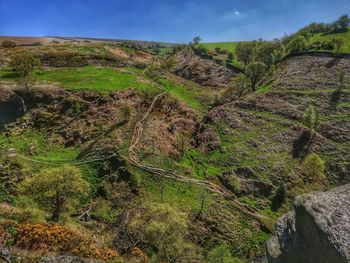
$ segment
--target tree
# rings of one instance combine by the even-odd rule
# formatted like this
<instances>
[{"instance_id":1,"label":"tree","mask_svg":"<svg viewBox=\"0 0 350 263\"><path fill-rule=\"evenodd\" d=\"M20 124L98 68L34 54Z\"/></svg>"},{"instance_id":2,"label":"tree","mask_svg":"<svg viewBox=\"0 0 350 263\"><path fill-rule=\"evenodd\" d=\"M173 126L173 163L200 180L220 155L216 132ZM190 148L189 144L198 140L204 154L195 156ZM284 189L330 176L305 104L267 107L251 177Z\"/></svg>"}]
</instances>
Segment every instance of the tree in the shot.
<instances>
[{"instance_id":1,"label":"tree","mask_svg":"<svg viewBox=\"0 0 350 263\"><path fill-rule=\"evenodd\" d=\"M252 62L255 58L257 48L257 44L254 42L242 42L237 45L235 50L235 54L237 61L241 63L243 66L243 71L246 71L246 68L248 64Z\"/></svg>"},{"instance_id":2,"label":"tree","mask_svg":"<svg viewBox=\"0 0 350 263\"><path fill-rule=\"evenodd\" d=\"M192 43L195 45L199 45L201 41L201 40L200 36L197 36L193 38Z\"/></svg>"},{"instance_id":3,"label":"tree","mask_svg":"<svg viewBox=\"0 0 350 263\"><path fill-rule=\"evenodd\" d=\"M308 178L314 181L317 181L323 179L324 177L325 164L321 157L318 155L314 153L312 153L307 156L304 161L302 166L302 170Z\"/></svg>"},{"instance_id":4,"label":"tree","mask_svg":"<svg viewBox=\"0 0 350 263\"><path fill-rule=\"evenodd\" d=\"M244 94L248 92L249 82L250 81L246 78L248 77L242 73L240 73L234 78L233 79L228 86L224 91L222 95L222 101L229 102L237 98L241 98Z\"/></svg>"},{"instance_id":5,"label":"tree","mask_svg":"<svg viewBox=\"0 0 350 263\"><path fill-rule=\"evenodd\" d=\"M32 55L28 53L22 53L14 56L12 58L10 62L10 66L13 72L14 71L18 76L18 80L20 85L25 87L26 91L28 92L30 87L35 83L35 79L34 70L41 67L41 63L39 59Z\"/></svg>"},{"instance_id":6,"label":"tree","mask_svg":"<svg viewBox=\"0 0 350 263\"><path fill-rule=\"evenodd\" d=\"M347 29L350 23L350 17L349 19L348 15L343 15L336 21L332 24L332 33L341 32L347 31Z\"/></svg>"},{"instance_id":7,"label":"tree","mask_svg":"<svg viewBox=\"0 0 350 263\"><path fill-rule=\"evenodd\" d=\"M274 54L277 54L282 48L283 50L282 44L278 41L276 42L266 42L259 46L257 50L257 60L261 61L262 62L266 65L268 69L274 64L276 63L275 56L274 58Z\"/></svg>"},{"instance_id":8,"label":"tree","mask_svg":"<svg viewBox=\"0 0 350 263\"><path fill-rule=\"evenodd\" d=\"M266 66L264 63L260 62L253 62L247 66L246 72L246 76L248 77L250 84L252 92L255 92L258 84L264 78L266 71Z\"/></svg>"},{"instance_id":9,"label":"tree","mask_svg":"<svg viewBox=\"0 0 350 263\"><path fill-rule=\"evenodd\" d=\"M318 124L318 113L316 109L311 105L305 110L303 117L303 122L306 127L307 127L312 134L316 131Z\"/></svg>"},{"instance_id":10,"label":"tree","mask_svg":"<svg viewBox=\"0 0 350 263\"><path fill-rule=\"evenodd\" d=\"M307 45L308 43L305 37L301 35L299 35L295 37L288 43L288 47L289 52L296 52L305 51L307 49Z\"/></svg>"},{"instance_id":11,"label":"tree","mask_svg":"<svg viewBox=\"0 0 350 263\"><path fill-rule=\"evenodd\" d=\"M82 177L80 170L72 166L65 165L61 167L48 169L44 170L30 178L25 179L18 187L19 192L26 196L27 196L37 203L40 208L51 213L52 214L51 219L56 222L60 220L61 214L69 211L76 205L78 201L87 196L89 191L89 185Z\"/></svg>"}]
</instances>

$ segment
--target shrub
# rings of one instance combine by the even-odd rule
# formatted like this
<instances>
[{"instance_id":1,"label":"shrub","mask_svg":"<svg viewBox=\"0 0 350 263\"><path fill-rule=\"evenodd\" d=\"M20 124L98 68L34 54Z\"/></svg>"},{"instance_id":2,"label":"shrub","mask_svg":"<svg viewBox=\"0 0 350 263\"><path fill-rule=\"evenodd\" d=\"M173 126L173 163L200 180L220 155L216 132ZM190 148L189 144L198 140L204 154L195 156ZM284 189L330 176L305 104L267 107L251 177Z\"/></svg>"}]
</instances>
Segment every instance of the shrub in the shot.
<instances>
[{"instance_id":1,"label":"shrub","mask_svg":"<svg viewBox=\"0 0 350 263\"><path fill-rule=\"evenodd\" d=\"M19 192L32 199L38 204L40 208L51 213L52 215L51 219L55 221L59 221L62 212L68 212L76 205L78 201L88 194L89 188L88 184L82 177L80 170L74 167L66 165L61 167L48 169L44 170L30 178L25 179L18 187Z\"/></svg>"},{"instance_id":2,"label":"shrub","mask_svg":"<svg viewBox=\"0 0 350 263\"><path fill-rule=\"evenodd\" d=\"M308 43L305 37L301 35L299 35L295 37L288 43L288 47L287 47L290 52L298 52L307 50L308 44Z\"/></svg>"},{"instance_id":3,"label":"shrub","mask_svg":"<svg viewBox=\"0 0 350 263\"><path fill-rule=\"evenodd\" d=\"M64 252L73 254L77 256L87 257L105 260L109 260L116 259L118 256L117 252L108 248L99 248L88 239L83 237L81 234L74 230L62 226L43 224L17 224L13 222L4 222L0 224L0 229L6 229L8 241L11 237L13 244L22 249L29 250L42 250L54 252Z\"/></svg>"},{"instance_id":4,"label":"shrub","mask_svg":"<svg viewBox=\"0 0 350 263\"><path fill-rule=\"evenodd\" d=\"M272 200L272 204L271 206L272 210L276 211L277 209L281 207L283 203L284 203L287 196L287 191L286 187L284 183L281 183L278 187Z\"/></svg>"},{"instance_id":5,"label":"shrub","mask_svg":"<svg viewBox=\"0 0 350 263\"><path fill-rule=\"evenodd\" d=\"M312 153L307 156L304 161L302 166L302 170L307 177L312 181L319 181L323 179L324 178L325 164L321 157L318 155L314 153Z\"/></svg>"},{"instance_id":6,"label":"shrub","mask_svg":"<svg viewBox=\"0 0 350 263\"><path fill-rule=\"evenodd\" d=\"M305 110L303 117L303 122L305 126L309 129L310 133L314 133L316 130L318 126L318 113L316 109L311 105Z\"/></svg>"},{"instance_id":7,"label":"shrub","mask_svg":"<svg viewBox=\"0 0 350 263\"><path fill-rule=\"evenodd\" d=\"M16 45L16 42L7 40L5 40L1 42L1 46L5 48L11 48L16 47L17 43Z\"/></svg>"},{"instance_id":8,"label":"shrub","mask_svg":"<svg viewBox=\"0 0 350 263\"><path fill-rule=\"evenodd\" d=\"M228 245L221 245L211 250L208 254L207 259L209 263L243 263L243 261L237 258L233 257L231 250Z\"/></svg>"}]
</instances>

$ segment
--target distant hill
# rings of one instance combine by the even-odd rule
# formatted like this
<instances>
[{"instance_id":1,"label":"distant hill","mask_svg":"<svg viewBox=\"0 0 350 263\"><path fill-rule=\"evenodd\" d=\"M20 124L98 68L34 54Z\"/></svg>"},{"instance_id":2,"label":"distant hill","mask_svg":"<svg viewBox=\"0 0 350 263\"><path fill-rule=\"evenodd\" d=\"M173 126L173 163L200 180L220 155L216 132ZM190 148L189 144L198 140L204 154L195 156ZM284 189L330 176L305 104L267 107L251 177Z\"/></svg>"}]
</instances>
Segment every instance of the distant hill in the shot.
<instances>
[{"instance_id":1,"label":"distant hill","mask_svg":"<svg viewBox=\"0 0 350 263\"><path fill-rule=\"evenodd\" d=\"M0 42L7 40L13 41L17 43L17 45L32 45L36 43L41 43L39 44L46 45L52 43L75 43L84 42L99 43L103 42L120 43L132 43L141 46L145 48L151 48L157 46L164 48L170 48L179 44L161 42L149 41L130 40L116 39L95 38L75 37L59 37L51 36L37 37L15 36L0 36Z\"/></svg>"}]
</instances>

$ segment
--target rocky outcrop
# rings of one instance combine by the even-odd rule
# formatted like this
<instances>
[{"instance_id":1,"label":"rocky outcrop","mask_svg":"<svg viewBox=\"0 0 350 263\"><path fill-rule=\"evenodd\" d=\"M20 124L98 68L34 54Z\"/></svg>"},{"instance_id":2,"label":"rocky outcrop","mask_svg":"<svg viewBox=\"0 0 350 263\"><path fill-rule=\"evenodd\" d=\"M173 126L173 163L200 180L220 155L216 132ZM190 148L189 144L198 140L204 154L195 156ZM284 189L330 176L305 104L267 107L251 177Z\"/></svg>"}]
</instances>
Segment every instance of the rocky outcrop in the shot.
<instances>
[{"instance_id":1,"label":"rocky outcrop","mask_svg":"<svg viewBox=\"0 0 350 263\"><path fill-rule=\"evenodd\" d=\"M62 255L63 256L58 256L44 257L40 259L39 263L103 263L104 261L97 260L84 258L72 256L68 256Z\"/></svg>"},{"instance_id":2,"label":"rocky outcrop","mask_svg":"<svg viewBox=\"0 0 350 263\"><path fill-rule=\"evenodd\" d=\"M350 262L350 184L339 187L327 192L319 192L303 195L296 198L294 204L294 211L285 215L278 221L276 229L277 235L269 240L267 244L267 250L269 263L343 263Z\"/></svg>"},{"instance_id":3,"label":"rocky outcrop","mask_svg":"<svg viewBox=\"0 0 350 263\"><path fill-rule=\"evenodd\" d=\"M24 100L13 92L9 90L4 89L0 89L0 127L4 125L14 121L24 113L25 109Z\"/></svg>"}]
</instances>

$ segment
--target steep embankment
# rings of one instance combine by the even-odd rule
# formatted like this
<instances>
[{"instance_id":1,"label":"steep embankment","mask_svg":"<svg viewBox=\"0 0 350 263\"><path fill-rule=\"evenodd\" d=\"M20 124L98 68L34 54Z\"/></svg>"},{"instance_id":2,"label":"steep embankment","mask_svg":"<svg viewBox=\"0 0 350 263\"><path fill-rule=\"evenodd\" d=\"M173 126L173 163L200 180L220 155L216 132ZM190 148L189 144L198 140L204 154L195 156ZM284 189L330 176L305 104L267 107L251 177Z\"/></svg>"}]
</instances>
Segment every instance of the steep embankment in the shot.
<instances>
[{"instance_id":1,"label":"steep embankment","mask_svg":"<svg viewBox=\"0 0 350 263\"><path fill-rule=\"evenodd\" d=\"M222 66L221 66L210 60L203 59L196 55L192 49L187 48L175 54L171 59L171 61L174 65L173 72L178 75L182 77L193 81L201 85L216 88L221 88L225 87L233 76L234 72Z\"/></svg>"},{"instance_id":2,"label":"steep embankment","mask_svg":"<svg viewBox=\"0 0 350 263\"><path fill-rule=\"evenodd\" d=\"M223 174L219 177L223 183L237 177L241 179L241 193L263 193L267 196L271 191L271 185L277 186L281 181L287 182L293 195L312 189L314 185L306 183L308 178L302 178L297 171L300 163L308 153L313 152L320 154L326 163L327 177L330 183L342 183L349 182L350 158L349 152L350 142L349 132L350 128L350 60L326 57L300 56L287 59L280 66L274 80L268 85L259 88L256 94L251 94L243 99L215 108L210 112L201 125L196 136L196 145L200 151L208 154L194 152L188 158L192 167L214 167ZM319 125L315 137L311 139L302 123L303 112L309 105L313 105L319 113ZM340 96L335 93L340 84L341 72L344 72L343 87ZM203 174L208 173L208 168Z\"/></svg>"}]
</instances>

